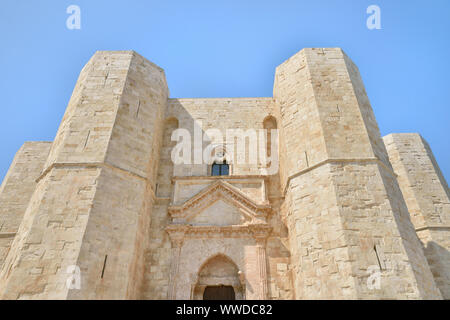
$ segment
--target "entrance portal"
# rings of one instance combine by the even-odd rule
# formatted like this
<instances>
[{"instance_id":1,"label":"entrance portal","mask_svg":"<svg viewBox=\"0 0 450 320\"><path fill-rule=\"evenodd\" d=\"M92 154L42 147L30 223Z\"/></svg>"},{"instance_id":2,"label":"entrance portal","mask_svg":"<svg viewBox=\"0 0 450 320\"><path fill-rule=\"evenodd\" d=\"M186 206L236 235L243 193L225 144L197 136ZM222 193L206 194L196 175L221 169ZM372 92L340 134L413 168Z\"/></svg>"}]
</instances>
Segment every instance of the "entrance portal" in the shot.
<instances>
[{"instance_id":1,"label":"entrance portal","mask_svg":"<svg viewBox=\"0 0 450 320\"><path fill-rule=\"evenodd\" d=\"M234 290L232 286L207 286L204 291L203 296L203 300L235 300L235 294Z\"/></svg>"},{"instance_id":2,"label":"entrance portal","mask_svg":"<svg viewBox=\"0 0 450 320\"><path fill-rule=\"evenodd\" d=\"M223 255L219 254L207 260L200 269L196 280L192 288L192 299L197 300L240 300L245 299L243 286L240 281L238 268L229 258Z\"/></svg>"}]
</instances>

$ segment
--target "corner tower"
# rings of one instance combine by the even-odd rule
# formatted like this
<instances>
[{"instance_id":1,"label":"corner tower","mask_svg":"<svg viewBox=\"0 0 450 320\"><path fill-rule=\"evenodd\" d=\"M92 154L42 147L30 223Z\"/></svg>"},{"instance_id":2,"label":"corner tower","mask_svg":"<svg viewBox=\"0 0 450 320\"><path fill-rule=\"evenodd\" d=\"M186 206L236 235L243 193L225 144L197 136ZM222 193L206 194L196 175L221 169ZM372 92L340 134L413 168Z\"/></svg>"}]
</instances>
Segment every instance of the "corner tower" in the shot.
<instances>
[{"instance_id":1,"label":"corner tower","mask_svg":"<svg viewBox=\"0 0 450 320\"><path fill-rule=\"evenodd\" d=\"M143 255L151 213L161 140L161 129L168 96L168 91L163 70L132 51L96 52L82 70L43 170L0 274L0 299L122 299L138 297L143 274ZM71 272L77 277L77 267L81 273L79 290L73 290L70 284Z\"/></svg>"},{"instance_id":2,"label":"corner tower","mask_svg":"<svg viewBox=\"0 0 450 320\"><path fill-rule=\"evenodd\" d=\"M383 138L388 152L390 161L398 177L398 182L411 215L411 219L418 235L424 246L424 251L437 285L445 299L450 299L450 194L448 186L442 173L427 142L419 134L411 133L391 134Z\"/></svg>"},{"instance_id":3,"label":"corner tower","mask_svg":"<svg viewBox=\"0 0 450 320\"><path fill-rule=\"evenodd\" d=\"M279 110L281 137L280 173L282 189L285 196L282 213L286 220L289 231L295 295L295 299L430 299L441 298L415 232L380 135L376 121L357 68L340 48L325 49L304 49L289 59L277 68L274 89L274 98ZM369 285L371 271L380 268L381 280L379 287Z\"/></svg>"}]
</instances>

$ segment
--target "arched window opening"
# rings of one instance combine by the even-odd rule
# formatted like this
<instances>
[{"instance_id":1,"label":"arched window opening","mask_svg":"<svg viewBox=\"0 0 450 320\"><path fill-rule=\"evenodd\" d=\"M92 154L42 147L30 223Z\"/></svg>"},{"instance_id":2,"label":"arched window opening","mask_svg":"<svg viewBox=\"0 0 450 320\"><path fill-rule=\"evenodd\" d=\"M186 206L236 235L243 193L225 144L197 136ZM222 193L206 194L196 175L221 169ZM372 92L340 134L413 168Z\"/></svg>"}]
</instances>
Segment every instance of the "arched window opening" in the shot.
<instances>
[{"instance_id":1,"label":"arched window opening","mask_svg":"<svg viewBox=\"0 0 450 320\"><path fill-rule=\"evenodd\" d=\"M212 176L225 176L229 175L229 163L228 165L225 159L222 163L216 162L215 162L212 164L211 173Z\"/></svg>"},{"instance_id":2,"label":"arched window opening","mask_svg":"<svg viewBox=\"0 0 450 320\"><path fill-rule=\"evenodd\" d=\"M271 159L272 153L272 140L274 139L272 136L272 130L276 130L277 128L277 123L276 119L272 116L267 116L263 122L263 128L268 131L267 132L266 152L266 156Z\"/></svg>"},{"instance_id":3,"label":"arched window opening","mask_svg":"<svg viewBox=\"0 0 450 320\"><path fill-rule=\"evenodd\" d=\"M211 157L212 164L210 168L210 172L211 176L226 176L230 175L230 171L229 158L228 158L225 146L221 145L217 145L213 150L212 148Z\"/></svg>"}]
</instances>

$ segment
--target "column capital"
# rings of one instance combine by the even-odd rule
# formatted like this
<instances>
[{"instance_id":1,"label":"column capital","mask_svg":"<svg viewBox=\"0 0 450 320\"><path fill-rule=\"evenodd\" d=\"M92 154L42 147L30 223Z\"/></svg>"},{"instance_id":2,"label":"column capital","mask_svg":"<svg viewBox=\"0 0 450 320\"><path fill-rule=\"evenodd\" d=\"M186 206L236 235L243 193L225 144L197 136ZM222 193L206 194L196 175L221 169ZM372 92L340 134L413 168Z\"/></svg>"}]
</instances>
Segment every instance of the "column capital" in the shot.
<instances>
[{"instance_id":1,"label":"column capital","mask_svg":"<svg viewBox=\"0 0 450 320\"><path fill-rule=\"evenodd\" d=\"M184 240L186 231L188 230L188 226L182 225L170 225L166 227L166 232L168 233L173 246L177 248L181 247Z\"/></svg>"}]
</instances>

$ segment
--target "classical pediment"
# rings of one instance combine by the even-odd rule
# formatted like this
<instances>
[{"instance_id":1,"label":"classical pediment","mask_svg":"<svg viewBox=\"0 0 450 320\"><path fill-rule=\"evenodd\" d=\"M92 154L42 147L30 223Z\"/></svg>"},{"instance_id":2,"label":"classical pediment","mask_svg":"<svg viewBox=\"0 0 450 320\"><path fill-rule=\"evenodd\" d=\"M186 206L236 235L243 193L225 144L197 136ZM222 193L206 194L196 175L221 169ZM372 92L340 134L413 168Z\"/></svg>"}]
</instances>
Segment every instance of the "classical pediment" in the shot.
<instances>
[{"instance_id":1,"label":"classical pediment","mask_svg":"<svg viewBox=\"0 0 450 320\"><path fill-rule=\"evenodd\" d=\"M190 217L189 223L195 225L213 225L218 226L235 225L239 225L244 224L251 221L251 217L247 214L243 214L240 209L226 201L222 199L218 199L208 207L197 214Z\"/></svg>"},{"instance_id":2,"label":"classical pediment","mask_svg":"<svg viewBox=\"0 0 450 320\"><path fill-rule=\"evenodd\" d=\"M204 189L180 205L173 205L168 208L168 212L172 218L174 223L183 223L197 225L235 225L259 223L265 223L267 214L271 211L270 205L264 204L258 204L238 189L223 180L219 180Z\"/></svg>"}]
</instances>

